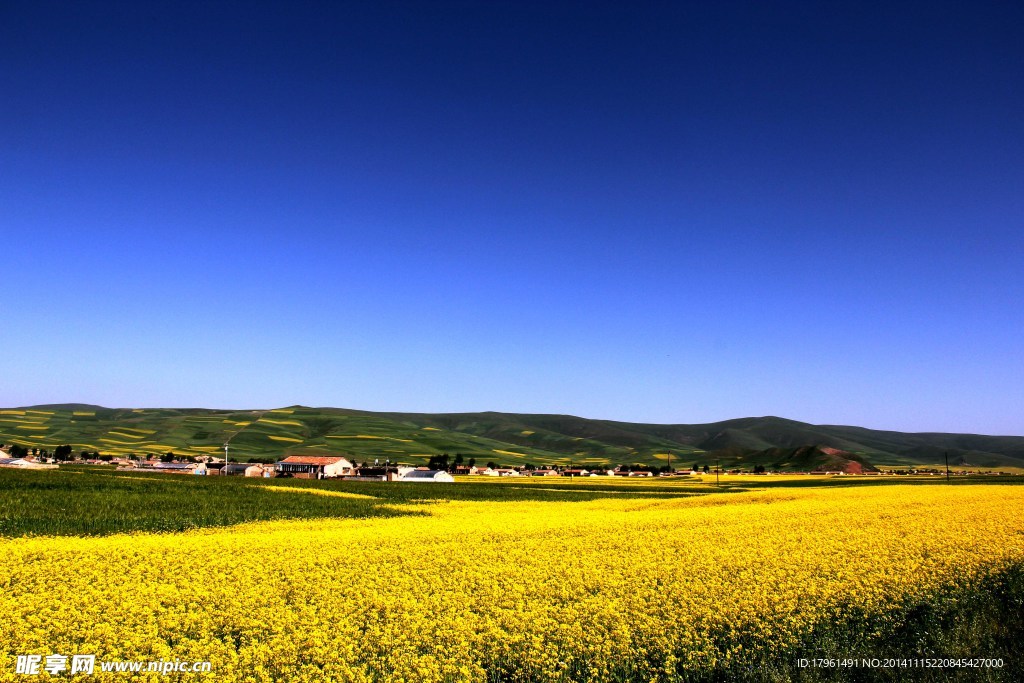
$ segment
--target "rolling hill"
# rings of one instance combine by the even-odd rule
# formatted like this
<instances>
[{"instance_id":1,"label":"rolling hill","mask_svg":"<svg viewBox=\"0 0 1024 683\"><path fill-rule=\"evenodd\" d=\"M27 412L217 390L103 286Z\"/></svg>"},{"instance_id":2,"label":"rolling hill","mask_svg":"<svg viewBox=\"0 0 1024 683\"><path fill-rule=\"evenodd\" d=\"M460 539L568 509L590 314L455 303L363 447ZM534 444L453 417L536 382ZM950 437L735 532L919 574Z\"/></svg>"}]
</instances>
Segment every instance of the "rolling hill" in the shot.
<instances>
[{"instance_id":1,"label":"rolling hill","mask_svg":"<svg viewBox=\"0 0 1024 683\"><path fill-rule=\"evenodd\" d=\"M951 465L993 468L1024 466L1024 437L881 431L849 426L815 425L774 417L743 418L707 424L643 424L589 419L566 415L496 413L395 413L298 406L256 410L175 409L113 409L85 404L58 404L0 410L0 442L49 449L68 443L77 451L86 450L116 455L143 454L223 455L223 445L229 442L232 459L271 461L293 452L342 453L361 461L386 460L420 464L438 453L461 454L482 463L519 464L666 464L671 456L673 465L714 464L751 468L759 464L771 469L800 470L846 466L940 465L948 452Z\"/></svg>"}]
</instances>

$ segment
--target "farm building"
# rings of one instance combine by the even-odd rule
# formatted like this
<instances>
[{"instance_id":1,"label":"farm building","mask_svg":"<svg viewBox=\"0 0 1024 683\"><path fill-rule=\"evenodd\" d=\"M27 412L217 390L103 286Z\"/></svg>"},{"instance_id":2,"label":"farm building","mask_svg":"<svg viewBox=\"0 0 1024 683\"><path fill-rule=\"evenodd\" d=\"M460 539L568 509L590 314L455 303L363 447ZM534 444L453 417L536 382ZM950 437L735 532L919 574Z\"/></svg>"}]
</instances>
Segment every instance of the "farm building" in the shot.
<instances>
[{"instance_id":1,"label":"farm building","mask_svg":"<svg viewBox=\"0 0 1024 683\"><path fill-rule=\"evenodd\" d=\"M562 476L575 477L587 476L591 476L591 474L588 470L584 469L567 469L562 472Z\"/></svg>"},{"instance_id":2,"label":"farm building","mask_svg":"<svg viewBox=\"0 0 1024 683\"><path fill-rule=\"evenodd\" d=\"M138 463L129 462L125 465L119 465L118 470L125 470L148 471L175 474L194 474L203 475L207 474L205 465L200 463L167 463L159 461L145 461Z\"/></svg>"},{"instance_id":3,"label":"farm building","mask_svg":"<svg viewBox=\"0 0 1024 683\"><path fill-rule=\"evenodd\" d=\"M257 477L273 476L275 467L258 463L230 463L220 469L220 474L232 476Z\"/></svg>"},{"instance_id":4,"label":"farm building","mask_svg":"<svg viewBox=\"0 0 1024 683\"><path fill-rule=\"evenodd\" d=\"M497 476L506 477L517 477L522 475L518 470L511 468L499 468L493 471L496 472Z\"/></svg>"},{"instance_id":5,"label":"farm building","mask_svg":"<svg viewBox=\"0 0 1024 683\"><path fill-rule=\"evenodd\" d=\"M345 476L345 480L358 481L398 481L408 472L412 471L416 468L400 465L387 465L370 467L364 466L356 469L354 476Z\"/></svg>"},{"instance_id":6,"label":"farm building","mask_svg":"<svg viewBox=\"0 0 1024 683\"><path fill-rule=\"evenodd\" d=\"M428 470L416 469L408 472L396 481L411 482L426 482L449 483L454 482L454 478L448 473L442 470Z\"/></svg>"},{"instance_id":7,"label":"farm building","mask_svg":"<svg viewBox=\"0 0 1024 683\"><path fill-rule=\"evenodd\" d=\"M0 459L0 467L27 469L56 469L58 465L44 464L23 458L18 458L4 457Z\"/></svg>"},{"instance_id":8,"label":"farm building","mask_svg":"<svg viewBox=\"0 0 1024 683\"><path fill-rule=\"evenodd\" d=\"M24 467L30 465L30 461L20 458L2 457L4 458L0 458L0 466L11 467Z\"/></svg>"},{"instance_id":9,"label":"farm building","mask_svg":"<svg viewBox=\"0 0 1024 683\"><path fill-rule=\"evenodd\" d=\"M344 457L338 456L312 456L292 455L275 464L275 468L279 476L320 479L354 475L355 469L352 463Z\"/></svg>"}]
</instances>

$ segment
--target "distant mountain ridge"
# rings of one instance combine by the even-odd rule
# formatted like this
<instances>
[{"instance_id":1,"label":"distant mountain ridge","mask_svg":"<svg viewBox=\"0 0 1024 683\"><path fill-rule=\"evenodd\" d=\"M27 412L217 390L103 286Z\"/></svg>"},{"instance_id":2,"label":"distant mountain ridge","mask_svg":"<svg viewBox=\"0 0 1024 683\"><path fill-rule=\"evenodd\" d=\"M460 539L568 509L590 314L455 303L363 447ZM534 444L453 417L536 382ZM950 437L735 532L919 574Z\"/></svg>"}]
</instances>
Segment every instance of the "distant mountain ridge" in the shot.
<instances>
[{"instance_id":1,"label":"distant mountain ridge","mask_svg":"<svg viewBox=\"0 0 1024 683\"><path fill-rule=\"evenodd\" d=\"M502 413L405 413L297 406L263 410L169 409L115 409L78 403L33 406L0 410L0 442L49 449L68 443L75 449L120 455L132 452L223 455L223 445L229 442L231 459L278 459L286 453L299 451L347 454L361 460L424 462L432 455L447 453L502 464L642 464L684 466L720 463L724 466L794 470L942 464L947 453L951 464L994 468L1024 466L1024 437L936 433L906 433L837 425L815 425L772 416L741 418L706 424L651 424L589 419L568 415Z\"/></svg>"}]
</instances>

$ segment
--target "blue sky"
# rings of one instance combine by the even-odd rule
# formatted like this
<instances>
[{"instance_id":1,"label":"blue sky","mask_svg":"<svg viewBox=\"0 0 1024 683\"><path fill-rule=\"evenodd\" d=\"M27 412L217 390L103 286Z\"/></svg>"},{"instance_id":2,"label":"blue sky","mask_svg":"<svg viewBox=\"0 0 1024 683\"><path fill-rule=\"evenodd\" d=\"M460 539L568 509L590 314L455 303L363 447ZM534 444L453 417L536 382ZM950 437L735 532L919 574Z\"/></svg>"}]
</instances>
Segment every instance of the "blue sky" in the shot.
<instances>
[{"instance_id":1,"label":"blue sky","mask_svg":"<svg viewBox=\"0 0 1024 683\"><path fill-rule=\"evenodd\" d=\"M1024 72L1023 9L1017 3L594 3L590 2L90 3L0 3L0 226L3 272L0 404L7 406L76 401L128 407L271 407L298 403L374 410L554 412L621 420L688 423L771 414L805 421L904 430L1024 434Z\"/></svg>"}]
</instances>

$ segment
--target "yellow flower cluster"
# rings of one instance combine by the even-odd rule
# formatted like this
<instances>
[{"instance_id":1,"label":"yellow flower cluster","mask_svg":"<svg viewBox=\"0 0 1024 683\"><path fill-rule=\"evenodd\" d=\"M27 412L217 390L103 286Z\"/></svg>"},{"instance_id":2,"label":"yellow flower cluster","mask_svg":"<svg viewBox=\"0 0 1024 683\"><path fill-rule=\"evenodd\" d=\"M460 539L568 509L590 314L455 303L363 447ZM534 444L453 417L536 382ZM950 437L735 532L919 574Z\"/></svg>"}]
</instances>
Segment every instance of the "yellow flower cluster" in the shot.
<instances>
[{"instance_id":1,"label":"yellow flower cluster","mask_svg":"<svg viewBox=\"0 0 1024 683\"><path fill-rule=\"evenodd\" d=\"M9 656L0 663L0 680L15 679L13 654L95 654L99 660L211 660L214 681L430 681L670 679L679 665L703 670L730 662L752 649L770 653L792 645L812 628L856 611L882 615L893 603L1024 558L1024 488L964 485L794 489L676 499L605 499L587 502L449 502L419 507L430 515L364 520L327 520L254 523L228 529L96 538L11 539L0 543L0 650ZM97 674L89 680L125 680L124 674Z\"/></svg>"}]
</instances>

